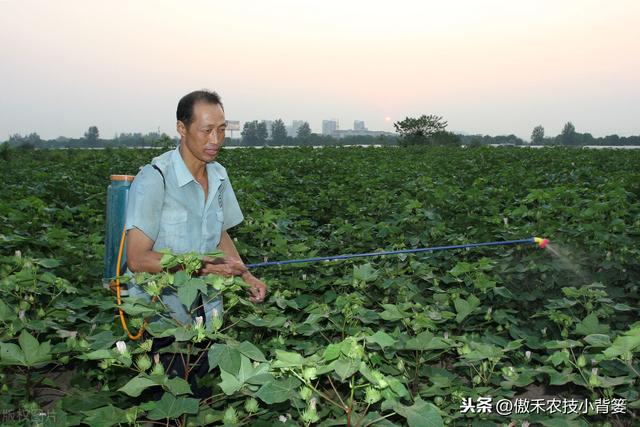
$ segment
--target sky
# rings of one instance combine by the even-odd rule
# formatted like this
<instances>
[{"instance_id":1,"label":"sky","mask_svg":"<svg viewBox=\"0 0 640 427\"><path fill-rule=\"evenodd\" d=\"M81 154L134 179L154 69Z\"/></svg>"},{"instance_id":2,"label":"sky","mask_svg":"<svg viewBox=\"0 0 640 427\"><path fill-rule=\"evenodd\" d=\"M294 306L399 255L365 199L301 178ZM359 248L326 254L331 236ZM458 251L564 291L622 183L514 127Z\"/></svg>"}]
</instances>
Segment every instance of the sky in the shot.
<instances>
[{"instance_id":1,"label":"sky","mask_svg":"<svg viewBox=\"0 0 640 427\"><path fill-rule=\"evenodd\" d=\"M314 132L320 132L322 119L338 118L340 129L352 129L354 120L364 120L368 129L393 131L393 122L425 114L437 114L447 120L449 130L471 134L505 135L513 133L528 140L535 125L543 125L547 135L557 135L568 120L580 131L595 135L640 135L640 0L475 0L427 1L328 0L318 1L288 0L223 1L207 0L0 0L0 141L12 134L37 132L42 138L81 137L90 125L98 126L102 138L112 138L116 133L162 131L175 137L175 108L181 95L205 87L221 94L228 120L307 120Z\"/></svg>"}]
</instances>

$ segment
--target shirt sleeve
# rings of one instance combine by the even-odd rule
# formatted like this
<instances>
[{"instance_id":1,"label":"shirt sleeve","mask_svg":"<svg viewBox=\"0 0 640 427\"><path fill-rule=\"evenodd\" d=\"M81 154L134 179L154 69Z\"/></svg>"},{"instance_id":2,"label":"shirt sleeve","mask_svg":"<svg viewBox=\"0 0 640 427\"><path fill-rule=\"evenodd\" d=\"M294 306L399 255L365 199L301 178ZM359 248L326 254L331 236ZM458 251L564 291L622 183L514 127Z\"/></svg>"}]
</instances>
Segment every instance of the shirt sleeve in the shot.
<instances>
[{"instance_id":1,"label":"shirt sleeve","mask_svg":"<svg viewBox=\"0 0 640 427\"><path fill-rule=\"evenodd\" d=\"M164 198L164 188L163 179L159 172L150 165L146 165L136 176L129 191L126 216L126 231L135 228L140 230L148 237L155 242L158 236L160 227L160 220Z\"/></svg>"},{"instance_id":2,"label":"shirt sleeve","mask_svg":"<svg viewBox=\"0 0 640 427\"><path fill-rule=\"evenodd\" d=\"M223 196L223 230L227 230L237 225L242 222L244 218L228 176L227 177L224 187Z\"/></svg>"}]
</instances>

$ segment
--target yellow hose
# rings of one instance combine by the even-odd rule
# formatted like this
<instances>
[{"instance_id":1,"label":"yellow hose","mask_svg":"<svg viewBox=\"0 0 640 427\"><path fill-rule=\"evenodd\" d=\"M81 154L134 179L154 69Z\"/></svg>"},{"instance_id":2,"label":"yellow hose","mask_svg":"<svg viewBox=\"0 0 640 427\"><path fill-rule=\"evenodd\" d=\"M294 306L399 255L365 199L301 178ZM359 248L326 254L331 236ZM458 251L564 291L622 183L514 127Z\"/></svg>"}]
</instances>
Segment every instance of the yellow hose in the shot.
<instances>
[{"instance_id":1,"label":"yellow hose","mask_svg":"<svg viewBox=\"0 0 640 427\"><path fill-rule=\"evenodd\" d=\"M122 258L125 239L126 233L126 226L123 230L120 242L117 260L115 281L116 285L116 290L117 302L118 306L122 305L121 298L120 275L120 270ZM137 334L133 335L130 331L126 323L124 315L124 311L119 307L119 316L123 329L131 340L136 340L140 339L148 322L147 322L146 318L143 324ZM154 302L158 299L154 296L152 300Z\"/></svg>"}]
</instances>

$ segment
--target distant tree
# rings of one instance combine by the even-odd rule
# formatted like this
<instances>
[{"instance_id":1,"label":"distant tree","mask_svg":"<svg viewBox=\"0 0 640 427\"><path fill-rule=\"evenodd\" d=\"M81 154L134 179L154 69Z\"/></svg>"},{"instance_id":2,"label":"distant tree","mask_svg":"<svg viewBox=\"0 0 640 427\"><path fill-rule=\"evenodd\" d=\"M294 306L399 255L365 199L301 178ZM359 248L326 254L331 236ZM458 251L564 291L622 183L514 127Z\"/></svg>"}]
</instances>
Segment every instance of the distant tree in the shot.
<instances>
[{"instance_id":1,"label":"distant tree","mask_svg":"<svg viewBox=\"0 0 640 427\"><path fill-rule=\"evenodd\" d=\"M311 134L311 130L308 122L305 121L302 125L298 128L296 136L300 143L307 143L310 139Z\"/></svg>"},{"instance_id":2,"label":"distant tree","mask_svg":"<svg viewBox=\"0 0 640 427\"><path fill-rule=\"evenodd\" d=\"M98 126L90 126L86 132L84 134L84 138L89 141L94 142L96 142L99 138L99 131L97 127Z\"/></svg>"},{"instance_id":3,"label":"distant tree","mask_svg":"<svg viewBox=\"0 0 640 427\"><path fill-rule=\"evenodd\" d=\"M562 131L560 135L560 143L564 145L575 145L577 142L575 127L571 122L567 122L564 126Z\"/></svg>"},{"instance_id":4,"label":"distant tree","mask_svg":"<svg viewBox=\"0 0 640 427\"><path fill-rule=\"evenodd\" d=\"M461 141L460 137L452 132L444 131L440 131L433 134L429 139L431 145L460 145Z\"/></svg>"},{"instance_id":5,"label":"distant tree","mask_svg":"<svg viewBox=\"0 0 640 427\"><path fill-rule=\"evenodd\" d=\"M425 145L434 143L432 137L437 133L446 131L447 122L441 117L434 115L423 115L418 118L414 118L406 117L404 120L394 123L394 127L400 135L399 142L400 146L417 145Z\"/></svg>"},{"instance_id":6,"label":"distant tree","mask_svg":"<svg viewBox=\"0 0 640 427\"><path fill-rule=\"evenodd\" d=\"M611 145L609 146L624 145L620 143L620 137L616 134L612 134L614 135L609 135L602 138L602 144L600 145Z\"/></svg>"},{"instance_id":7,"label":"distant tree","mask_svg":"<svg viewBox=\"0 0 640 427\"><path fill-rule=\"evenodd\" d=\"M531 137L531 143L534 144L538 145L543 144L544 140L544 127L540 125L534 127Z\"/></svg>"},{"instance_id":8,"label":"distant tree","mask_svg":"<svg viewBox=\"0 0 640 427\"><path fill-rule=\"evenodd\" d=\"M253 121L249 122L244 122L243 129L241 133L242 139L242 144L250 146L257 145L258 141L257 133L257 129L258 121Z\"/></svg>"},{"instance_id":9,"label":"distant tree","mask_svg":"<svg viewBox=\"0 0 640 427\"><path fill-rule=\"evenodd\" d=\"M287 133L286 128L284 123L282 119L278 119L273 122L271 129L271 136L274 144L279 145L284 144L287 139Z\"/></svg>"},{"instance_id":10,"label":"distant tree","mask_svg":"<svg viewBox=\"0 0 640 427\"><path fill-rule=\"evenodd\" d=\"M174 140L168 135L165 133L163 133L154 141L153 145L159 147L166 149L175 148L176 144Z\"/></svg>"},{"instance_id":11,"label":"distant tree","mask_svg":"<svg viewBox=\"0 0 640 427\"><path fill-rule=\"evenodd\" d=\"M261 122L257 122L256 127L256 135L258 142L259 145L266 145L266 141L268 136L268 131L266 122L262 121Z\"/></svg>"},{"instance_id":12,"label":"distant tree","mask_svg":"<svg viewBox=\"0 0 640 427\"><path fill-rule=\"evenodd\" d=\"M43 142L39 134L33 132L24 136L20 134L13 134L9 136L8 144L12 147L20 147L24 149L31 149L42 146Z\"/></svg>"}]
</instances>

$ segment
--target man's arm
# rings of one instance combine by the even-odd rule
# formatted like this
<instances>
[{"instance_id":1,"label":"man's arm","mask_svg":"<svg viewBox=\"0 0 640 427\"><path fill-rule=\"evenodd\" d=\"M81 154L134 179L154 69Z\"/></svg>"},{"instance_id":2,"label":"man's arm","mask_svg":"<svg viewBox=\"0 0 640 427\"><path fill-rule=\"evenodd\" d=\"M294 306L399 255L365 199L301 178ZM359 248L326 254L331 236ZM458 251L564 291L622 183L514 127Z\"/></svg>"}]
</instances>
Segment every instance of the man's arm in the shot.
<instances>
[{"instance_id":1,"label":"man's arm","mask_svg":"<svg viewBox=\"0 0 640 427\"><path fill-rule=\"evenodd\" d=\"M128 268L133 272L142 272L157 273L162 271L161 262L162 254L152 250L154 242L140 230L136 228L132 228L127 232L126 239L126 256Z\"/></svg>"},{"instance_id":2,"label":"man's arm","mask_svg":"<svg viewBox=\"0 0 640 427\"><path fill-rule=\"evenodd\" d=\"M140 230L136 228L132 228L127 233L127 264L129 269L133 272L142 272L157 273L162 271L161 260L163 254L152 250L154 242ZM246 272L246 268L242 262L235 262L235 259L230 262L222 262L216 263L212 260L215 263L206 263L199 273L203 275L212 273L219 274L226 276L240 275ZM233 246L234 251L236 246ZM237 249L235 253L237 256Z\"/></svg>"},{"instance_id":3,"label":"man's arm","mask_svg":"<svg viewBox=\"0 0 640 427\"><path fill-rule=\"evenodd\" d=\"M221 251L225 253L226 256L232 259L237 262L244 264L237 250L233 241L226 230L223 230L221 236L220 241L218 247Z\"/></svg>"}]
</instances>

